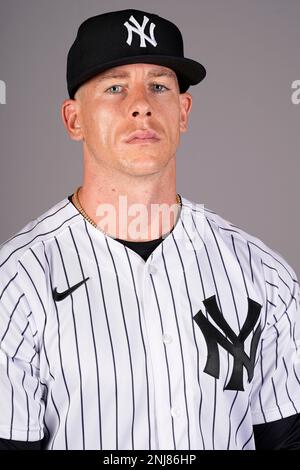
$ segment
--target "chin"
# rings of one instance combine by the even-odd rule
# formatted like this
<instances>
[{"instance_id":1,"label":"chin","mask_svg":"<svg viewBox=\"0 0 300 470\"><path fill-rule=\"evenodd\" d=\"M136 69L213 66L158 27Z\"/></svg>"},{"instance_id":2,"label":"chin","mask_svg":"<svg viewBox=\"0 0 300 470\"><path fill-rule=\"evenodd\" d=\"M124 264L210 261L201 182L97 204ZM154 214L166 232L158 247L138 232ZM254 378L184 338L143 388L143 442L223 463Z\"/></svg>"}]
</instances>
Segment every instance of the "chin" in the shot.
<instances>
[{"instance_id":1,"label":"chin","mask_svg":"<svg viewBox=\"0 0 300 470\"><path fill-rule=\"evenodd\" d=\"M127 161L125 167L123 164L123 169L127 174L139 176L149 175L154 174L159 172L163 169L165 165L159 164L158 160L154 160L152 161L145 162L132 161L128 162Z\"/></svg>"},{"instance_id":2,"label":"chin","mask_svg":"<svg viewBox=\"0 0 300 470\"><path fill-rule=\"evenodd\" d=\"M124 167L139 170L137 169L144 170L158 168L165 166L167 164L167 160L161 157L161 154L153 153L143 153L142 156L139 152L132 155L126 156L126 159L122 158L121 165Z\"/></svg>"},{"instance_id":3,"label":"chin","mask_svg":"<svg viewBox=\"0 0 300 470\"><path fill-rule=\"evenodd\" d=\"M135 165L126 168L126 173L131 175L134 176L145 176L158 173L162 170L162 167L156 166L158 165L153 166L149 167L151 166L146 167L144 166L133 166Z\"/></svg>"}]
</instances>

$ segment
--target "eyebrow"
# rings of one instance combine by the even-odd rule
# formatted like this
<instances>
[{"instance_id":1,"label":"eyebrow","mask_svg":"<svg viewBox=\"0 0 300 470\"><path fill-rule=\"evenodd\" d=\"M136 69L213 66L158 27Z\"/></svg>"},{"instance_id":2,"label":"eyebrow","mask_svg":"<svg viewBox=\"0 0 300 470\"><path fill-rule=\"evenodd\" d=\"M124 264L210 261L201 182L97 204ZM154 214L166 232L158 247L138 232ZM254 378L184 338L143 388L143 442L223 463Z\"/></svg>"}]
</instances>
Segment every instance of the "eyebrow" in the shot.
<instances>
[{"instance_id":1,"label":"eyebrow","mask_svg":"<svg viewBox=\"0 0 300 470\"><path fill-rule=\"evenodd\" d=\"M99 75L98 80L99 82L108 79L113 78L111 79L129 78L130 74L127 72L116 72L111 71L113 72L107 72ZM147 75L147 77L152 78L156 78L165 76L176 79L176 75L175 72L166 70L167 71L163 70L159 71L149 71Z\"/></svg>"}]
</instances>

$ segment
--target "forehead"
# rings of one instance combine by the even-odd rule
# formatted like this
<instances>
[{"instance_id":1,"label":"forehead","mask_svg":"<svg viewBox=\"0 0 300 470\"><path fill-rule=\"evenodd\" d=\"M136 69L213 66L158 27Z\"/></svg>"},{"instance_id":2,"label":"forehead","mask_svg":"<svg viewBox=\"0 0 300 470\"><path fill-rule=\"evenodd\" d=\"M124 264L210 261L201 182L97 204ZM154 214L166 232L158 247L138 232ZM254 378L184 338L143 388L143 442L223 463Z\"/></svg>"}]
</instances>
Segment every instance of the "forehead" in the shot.
<instances>
[{"instance_id":1,"label":"forehead","mask_svg":"<svg viewBox=\"0 0 300 470\"><path fill-rule=\"evenodd\" d=\"M176 73L171 69L167 67L159 65L153 64L148 64L138 63L136 64L128 64L111 68L97 75L97 79L100 80L108 78L128 78L138 73L148 78L155 77L166 76L172 78L176 80L177 78Z\"/></svg>"}]
</instances>

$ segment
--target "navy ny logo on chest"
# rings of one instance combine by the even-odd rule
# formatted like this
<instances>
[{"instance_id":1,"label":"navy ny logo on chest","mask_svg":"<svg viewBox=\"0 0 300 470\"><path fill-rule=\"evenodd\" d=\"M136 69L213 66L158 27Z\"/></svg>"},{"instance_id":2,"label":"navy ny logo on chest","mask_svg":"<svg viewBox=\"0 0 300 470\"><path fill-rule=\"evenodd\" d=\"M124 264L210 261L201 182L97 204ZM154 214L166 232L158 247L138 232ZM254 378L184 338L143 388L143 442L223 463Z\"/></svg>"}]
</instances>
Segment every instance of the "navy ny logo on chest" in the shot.
<instances>
[{"instance_id":1,"label":"navy ny logo on chest","mask_svg":"<svg viewBox=\"0 0 300 470\"><path fill-rule=\"evenodd\" d=\"M203 334L206 342L208 354L204 372L216 378L220 377L220 366L219 347L225 349L233 358L233 368L231 376L224 389L227 390L237 390L244 391L243 378L243 374L244 366L247 371L248 381L251 382L254 374L255 357L262 330L260 324L254 329L259 317L262 306L248 297L248 310L246 319L238 335L232 329L225 319L217 304L216 297L213 296L204 300L203 303L209 315L219 328L216 328L202 312L201 310L193 317ZM250 349L250 355L247 355L244 349L245 340L252 334Z\"/></svg>"}]
</instances>

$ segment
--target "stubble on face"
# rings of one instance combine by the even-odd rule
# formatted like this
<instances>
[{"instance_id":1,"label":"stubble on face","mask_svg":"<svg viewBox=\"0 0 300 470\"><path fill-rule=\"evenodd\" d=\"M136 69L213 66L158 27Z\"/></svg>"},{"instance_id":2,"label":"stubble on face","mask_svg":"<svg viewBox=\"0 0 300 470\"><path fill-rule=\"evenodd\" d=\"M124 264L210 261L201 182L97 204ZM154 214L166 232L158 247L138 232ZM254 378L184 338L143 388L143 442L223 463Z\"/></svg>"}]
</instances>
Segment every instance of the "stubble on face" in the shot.
<instances>
[{"instance_id":1,"label":"stubble on face","mask_svg":"<svg viewBox=\"0 0 300 470\"><path fill-rule=\"evenodd\" d=\"M164 170L174 157L180 140L179 123L180 104L179 99L179 90L176 77L161 82L169 85L172 89L163 96L147 95L145 82L146 72L154 68L148 64L143 71L140 63L136 72L133 66L124 66L110 69L114 71L126 70L129 76L127 80L122 79L120 83L128 85L128 90L119 96L109 96L104 88L119 80L98 81L101 74L83 85L77 92L75 96L79 103L80 112L84 135L83 142L87 162L93 163L94 168L98 167L107 170L118 171L129 176L147 176ZM148 145L130 144L125 142L126 136L138 129L153 129L160 137L160 141ZM141 107L144 111L148 105L151 115L141 115ZM134 111L139 114L134 116ZM151 83L147 80L147 86ZM158 71L162 67L157 67Z\"/></svg>"}]
</instances>

